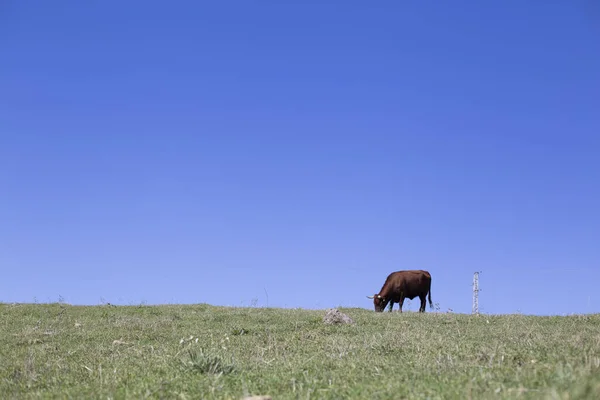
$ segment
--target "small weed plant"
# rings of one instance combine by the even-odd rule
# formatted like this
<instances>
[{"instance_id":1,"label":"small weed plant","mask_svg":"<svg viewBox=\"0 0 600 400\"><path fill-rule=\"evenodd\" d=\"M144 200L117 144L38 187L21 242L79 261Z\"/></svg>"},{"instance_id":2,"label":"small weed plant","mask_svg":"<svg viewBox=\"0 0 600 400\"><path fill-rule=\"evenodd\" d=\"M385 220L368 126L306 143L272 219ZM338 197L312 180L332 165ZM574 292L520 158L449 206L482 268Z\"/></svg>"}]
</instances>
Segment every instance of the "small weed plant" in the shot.
<instances>
[{"instance_id":1,"label":"small weed plant","mask_svg":"<svg viewBox=\"0 0 600 400\"><path fill-rule=\"evenodd\" d=\"M233 361L227 361L222 357L211 353L201 348L197 349L192 348L188 348L187 352L189 359L184 363L189 369L205 374L229 374L235 372L235 367Z\"/></svg>"}]
</instances>

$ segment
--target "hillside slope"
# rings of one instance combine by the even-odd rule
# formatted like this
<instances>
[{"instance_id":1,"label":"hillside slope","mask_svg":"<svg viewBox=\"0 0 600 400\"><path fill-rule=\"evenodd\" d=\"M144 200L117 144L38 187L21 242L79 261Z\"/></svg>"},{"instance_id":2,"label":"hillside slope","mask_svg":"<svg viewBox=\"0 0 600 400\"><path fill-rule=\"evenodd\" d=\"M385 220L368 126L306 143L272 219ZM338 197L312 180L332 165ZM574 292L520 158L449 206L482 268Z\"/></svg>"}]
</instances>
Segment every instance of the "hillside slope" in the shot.
<instances>
[{"instance_id":1,"label":"hillside slope","mask_svg":"<svg viewBox=\"0 0 600 400\"><path fill-rule=\"evenodd\" d=\"M322 322L325 311L253 308L229 308L204 305L130 306L73 306L61 304L0 304L0 391L4 398L120 398L241 399L245 394L270 395L275 399L385 399L584 398L600 398L600 315L557 317L462 315L455 314L379 313L362 309L340 309L356 321L354 325L327 325Z\"/></svg>"}]
</instances>

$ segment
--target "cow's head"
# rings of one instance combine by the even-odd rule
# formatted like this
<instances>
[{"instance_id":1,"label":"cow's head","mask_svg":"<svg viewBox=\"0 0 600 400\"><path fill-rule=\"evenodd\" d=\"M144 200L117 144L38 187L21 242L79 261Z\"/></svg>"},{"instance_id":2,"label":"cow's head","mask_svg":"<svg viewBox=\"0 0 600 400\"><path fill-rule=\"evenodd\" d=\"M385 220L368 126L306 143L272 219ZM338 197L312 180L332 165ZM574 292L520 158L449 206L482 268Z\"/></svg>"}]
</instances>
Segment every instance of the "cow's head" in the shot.
<instances>
[{"instance_id":1,"label":"cow's head","mask_svg":"<svg viewBox=\"0 0 600 400\"><path fill-rule=\"evenodd\" d=\"M367 296L367 298L372 299L374 304L374 308L376 312L383 312L385 308L389 301L390 300L383 297L378 294L376 294L372 296Z\"/></svg>"}]
</instances>

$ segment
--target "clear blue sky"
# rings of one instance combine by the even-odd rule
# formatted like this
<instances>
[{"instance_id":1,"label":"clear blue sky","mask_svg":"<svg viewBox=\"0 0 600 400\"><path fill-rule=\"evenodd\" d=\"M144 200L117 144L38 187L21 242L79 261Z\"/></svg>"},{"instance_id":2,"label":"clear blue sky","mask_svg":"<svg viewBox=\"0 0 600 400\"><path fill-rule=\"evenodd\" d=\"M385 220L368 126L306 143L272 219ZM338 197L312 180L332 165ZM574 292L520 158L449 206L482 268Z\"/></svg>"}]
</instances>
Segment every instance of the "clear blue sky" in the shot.
<instances>
[{"instance_id":1,"label":"clear blue sky","mask_svg":"<svg viewBox=\"0 0 600 400\"><path fill-rule=\"evenodd\" d=\"M71 304L201 303L240 306L253 304L286 307L323 308L340 306L373 307L366 297L378 291L389 272L402 269L428 269L433 275L432 295L443 311L470 312L472 273L482 270L480 303L483 312L545 314L600 312L600 60L600 8L592 1L531 2L315 1L179 1L86 1L59 2L8 1L0 9L0 302L58 301L59 295Z\"/></svg>"}]
</instances>

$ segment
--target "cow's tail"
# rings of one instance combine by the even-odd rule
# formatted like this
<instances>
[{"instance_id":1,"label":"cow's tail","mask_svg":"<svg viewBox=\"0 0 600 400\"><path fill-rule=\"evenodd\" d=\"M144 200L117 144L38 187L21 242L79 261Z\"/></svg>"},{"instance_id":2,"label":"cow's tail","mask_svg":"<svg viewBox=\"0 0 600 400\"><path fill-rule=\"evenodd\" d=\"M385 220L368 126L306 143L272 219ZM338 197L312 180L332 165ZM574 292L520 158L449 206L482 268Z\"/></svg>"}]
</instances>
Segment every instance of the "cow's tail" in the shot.
<instances>
[{"instance_id":1,"label":"cow's tail","mask_svg":"<svg viewBox=\"0 0 600 400\"><path fill-rule=\"evenodd\" d=\"M429 290L428 297L430 308L431 309L433 309L433 305L431 295L431 287Z\"/></svg>"}]
</instances>

